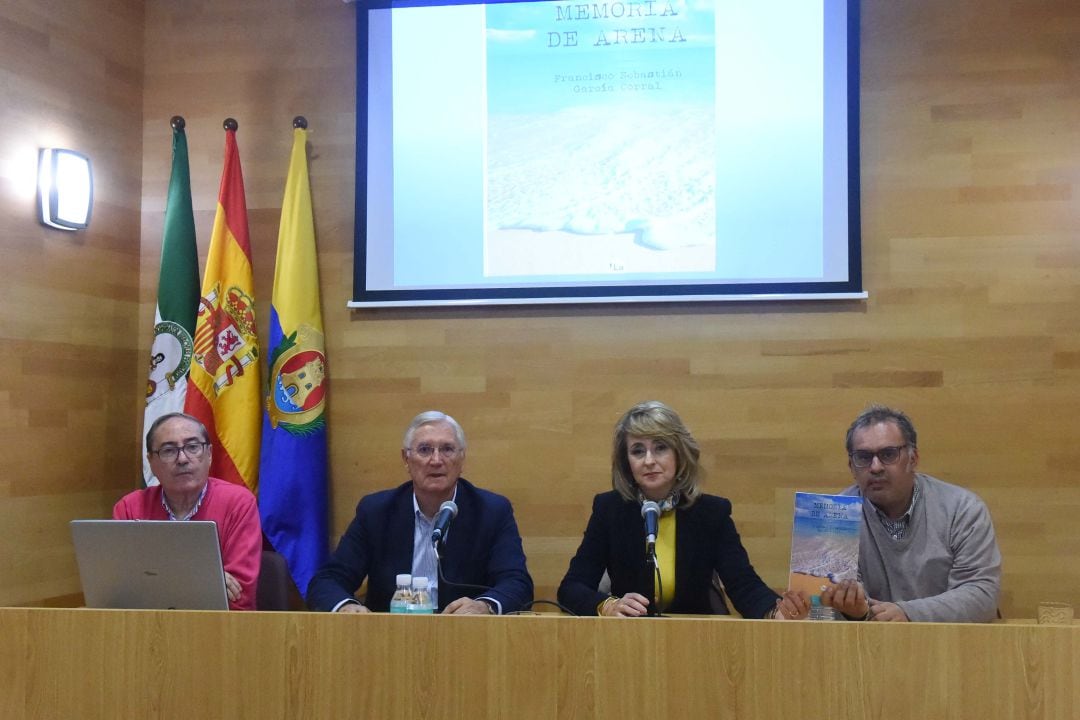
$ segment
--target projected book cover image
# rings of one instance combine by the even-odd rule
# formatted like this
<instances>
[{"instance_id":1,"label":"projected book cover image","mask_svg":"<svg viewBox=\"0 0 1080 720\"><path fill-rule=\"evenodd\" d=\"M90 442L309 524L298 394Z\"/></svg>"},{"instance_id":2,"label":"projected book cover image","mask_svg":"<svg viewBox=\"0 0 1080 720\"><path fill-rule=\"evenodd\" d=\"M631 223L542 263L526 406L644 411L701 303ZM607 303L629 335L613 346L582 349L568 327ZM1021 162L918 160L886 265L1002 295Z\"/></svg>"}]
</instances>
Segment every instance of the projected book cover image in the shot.
<instances>
[{"instance_id":1,"label":"projected book cover image","mask_svg":"<svg viewBox=\"0 0 1080 720\"><path fill-rule=\"evenodd\" d=\"M614 2L589 3L513 2L486 6L487 127L484 164L486 193L485 276L567 276L584 273L636 274L713 272L716 262L715 16L710 4Z\"/></svg>"},{"instance_id":2,"label":"projected book cover image","mask_svg":"<svg viewBox=\"0 0 1080 720\"><path fill-rule=\"evenodd\" d=\"M789 590L804 590L808 596L820 595L823 586L834 584L842 580L857 580L860 526L862 521L862 498L857 496L834 495L796 492L795 498L789 583Z\"/></svg>"}]
</instances>

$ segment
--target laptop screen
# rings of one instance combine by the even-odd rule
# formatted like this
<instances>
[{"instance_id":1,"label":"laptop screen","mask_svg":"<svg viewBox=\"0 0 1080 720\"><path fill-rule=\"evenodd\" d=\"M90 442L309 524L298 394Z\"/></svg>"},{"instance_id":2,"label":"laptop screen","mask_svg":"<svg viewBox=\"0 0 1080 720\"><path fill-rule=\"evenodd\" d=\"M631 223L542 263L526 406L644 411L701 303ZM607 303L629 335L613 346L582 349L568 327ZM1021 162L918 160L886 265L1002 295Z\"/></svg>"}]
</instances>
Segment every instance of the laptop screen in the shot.
<instances>
[{"instance_id":1,"label":"laptop screen","mask_svg":"<svg viewBox=\"0 0 1080 720\"><path fill-rule=\"evenodd\" d=\"M228 602L215 522L200 521L72 520L70 524L86 606L94 608L143 609L191 609L228 610Z\"/></svg>"}]
</instances>

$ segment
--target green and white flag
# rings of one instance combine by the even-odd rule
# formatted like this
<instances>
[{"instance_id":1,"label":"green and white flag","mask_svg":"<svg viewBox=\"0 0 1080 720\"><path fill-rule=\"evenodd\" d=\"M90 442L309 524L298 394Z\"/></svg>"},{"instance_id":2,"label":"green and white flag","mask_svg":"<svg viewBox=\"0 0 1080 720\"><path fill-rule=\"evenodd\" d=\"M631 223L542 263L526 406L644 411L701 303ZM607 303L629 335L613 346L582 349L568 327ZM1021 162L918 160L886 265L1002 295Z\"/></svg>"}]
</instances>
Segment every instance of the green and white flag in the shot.
<instances>
[{"instance_id":1,"label":"green and white flag","mask_svg":"<svg viewBox=\"0 0 1080 720\"><path fill-rule=\"evenodd\" d=\"M171 412L183 411L187 389L197 311L200 298L197 248L191 196L188 151L183 118L175 116L172 120L173 134L172 167L165 212L157 306L155 314L154 337L150 353L143 435L156 418ZM143 453L143 480L146 485L158 484Z\"/></svg>"}]
</instances>

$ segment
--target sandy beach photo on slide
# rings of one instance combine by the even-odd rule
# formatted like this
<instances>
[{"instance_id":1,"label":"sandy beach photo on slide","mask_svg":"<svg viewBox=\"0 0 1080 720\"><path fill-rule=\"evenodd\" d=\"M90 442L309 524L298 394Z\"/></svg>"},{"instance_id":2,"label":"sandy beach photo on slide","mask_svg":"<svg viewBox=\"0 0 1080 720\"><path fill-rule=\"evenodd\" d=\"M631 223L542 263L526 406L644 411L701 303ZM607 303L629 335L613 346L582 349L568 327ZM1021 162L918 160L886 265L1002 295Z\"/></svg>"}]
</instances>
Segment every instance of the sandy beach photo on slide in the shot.
<instances>
[{"instance_id":1,"label":"sandy beach photo on slide","mask_svg":"<svg viewBox=\"0 0 1080 720\"><path fill-rule=\"evenodd\" d=\"M486 125L484 154L485 224L485 277L711 273L716 267L716 188L715 19L712 7L667 1L625 13L627 5L602 3L569 7L552 3L502 3L486 7Z\"/></svg>"}]
</instances>

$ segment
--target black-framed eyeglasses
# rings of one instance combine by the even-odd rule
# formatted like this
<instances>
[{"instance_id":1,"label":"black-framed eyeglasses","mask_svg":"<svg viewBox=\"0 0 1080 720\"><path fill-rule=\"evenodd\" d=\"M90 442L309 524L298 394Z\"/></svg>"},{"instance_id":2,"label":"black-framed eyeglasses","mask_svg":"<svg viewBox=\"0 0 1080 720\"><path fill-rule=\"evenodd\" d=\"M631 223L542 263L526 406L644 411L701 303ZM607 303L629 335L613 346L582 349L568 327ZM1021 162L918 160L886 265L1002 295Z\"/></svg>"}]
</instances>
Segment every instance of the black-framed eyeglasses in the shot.
<instances>
[{"instance_id":1,"label":"black-framed eyeglasses","mask_svg":"<svg viewBox=\"0 0 1080 720\"><path fill-rule=\"evenodd\" d=\"M878 449L877 451L861 450L857 450L849 453L849 457L853 466L860 469L869 467L872 463L875 456L884 465L892 465L898 461L902 451L908 447L908 443L898 446L890 446Z\"/></svg>"},{"instance_id":2,"label":"black-framed eyeglasses","mask_svg":"<svg viewBox=\"0 0 1080 720\"><path fill-rule=\"evenodd\" d=\"M425 460L430 458L437 453L445 460L449 461L453 461L461 451L455 445L447 444L437 446L428 444L422 444L409 450L409 454L413 454Z\"/></svg>"},{"instance_id":3,"label":"black-framed eyeglasses","mask_svg":"<svg viewBox=\"0 0 1080 720\"><path fill-rule=\"evenodd\" d=\"M190 441L181 446L165 446L155 451L151 451L151 454L156 454L162 460L168 462L175 462L178 458L180 452L182 451L189 460L197 460L202 457L206 449L210 444L205 442L197 441Z\"/></svg>"}]
</instances>

